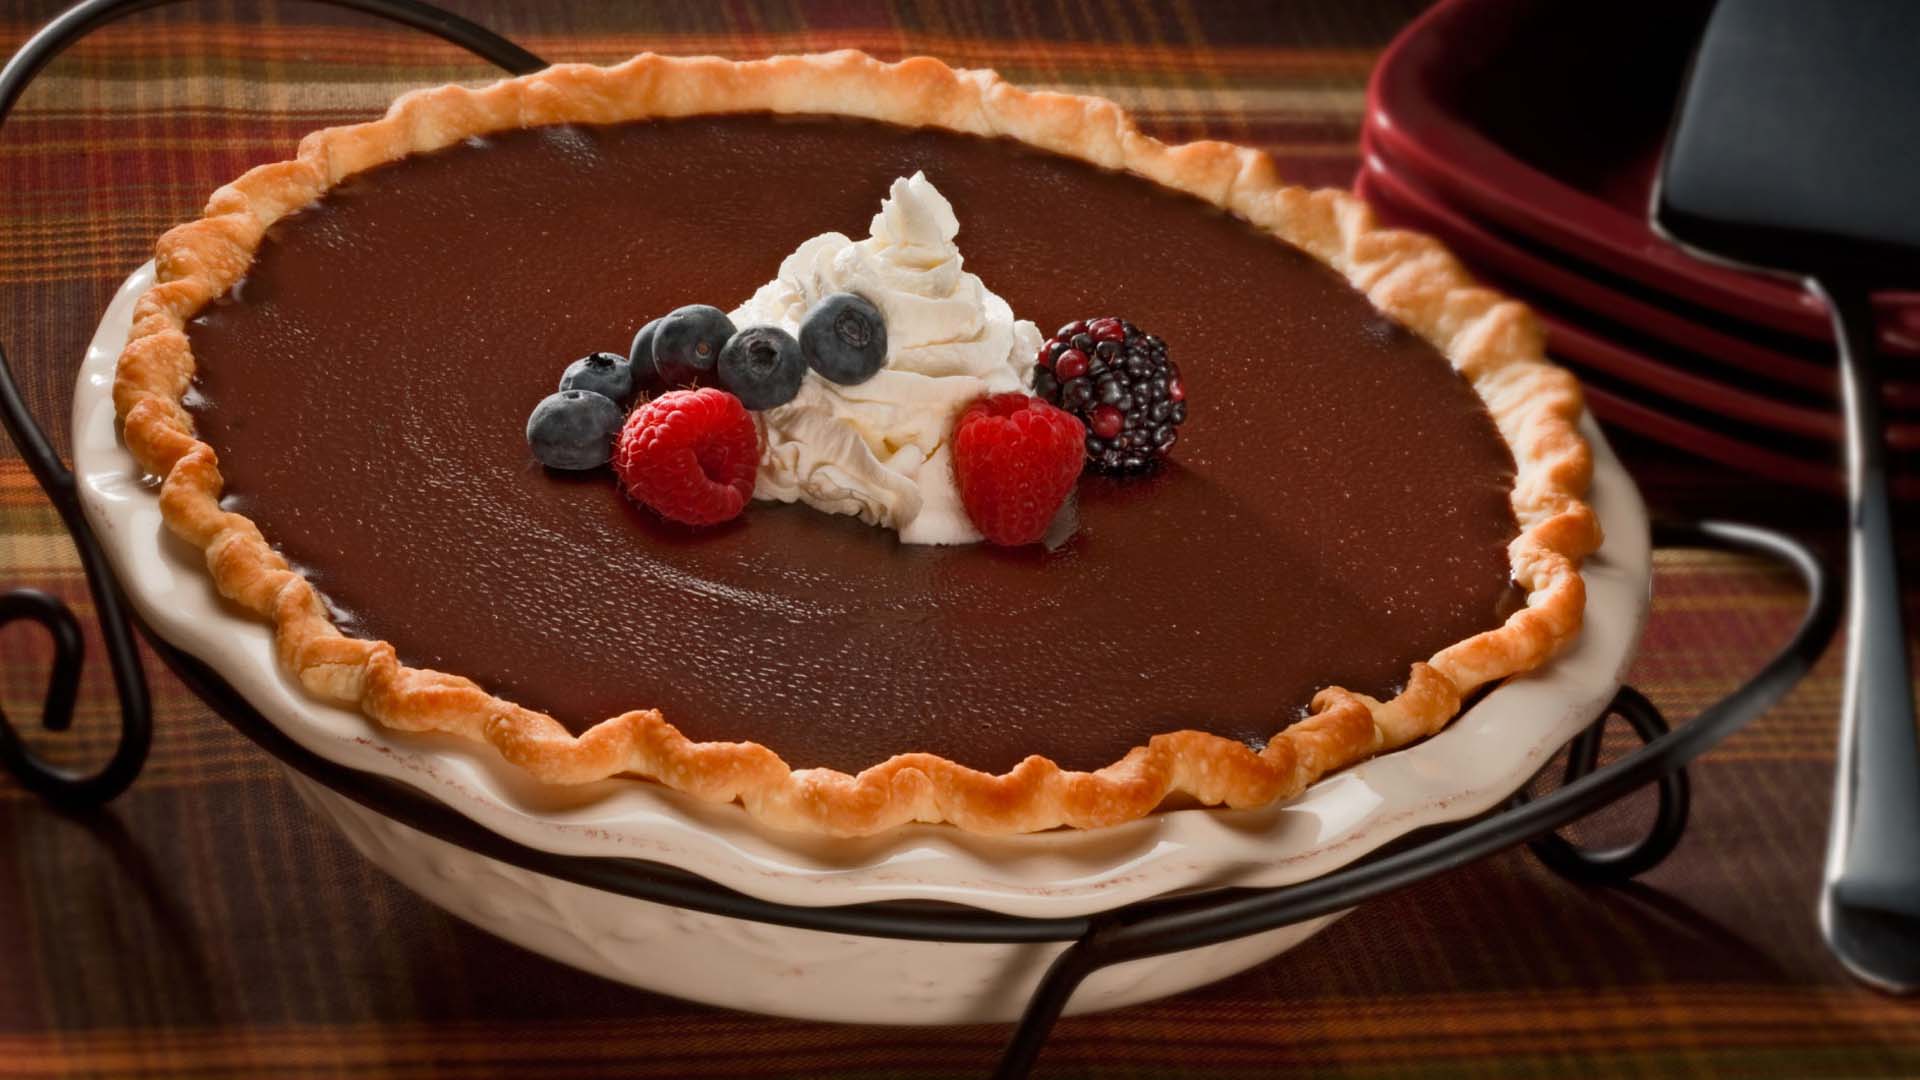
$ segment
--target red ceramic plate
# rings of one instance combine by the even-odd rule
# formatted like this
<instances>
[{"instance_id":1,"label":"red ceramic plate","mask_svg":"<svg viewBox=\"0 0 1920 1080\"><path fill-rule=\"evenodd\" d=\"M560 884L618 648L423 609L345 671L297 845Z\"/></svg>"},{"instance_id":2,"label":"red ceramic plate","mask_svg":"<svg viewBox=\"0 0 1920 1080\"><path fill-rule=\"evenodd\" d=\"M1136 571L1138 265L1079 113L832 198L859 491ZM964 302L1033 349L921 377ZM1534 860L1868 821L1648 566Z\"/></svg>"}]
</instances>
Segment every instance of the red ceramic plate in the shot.
<instances>
[{"instance_id":1,"label":"red ceramic plate","mask_svg":"<svg viewBox=\"0 0 1920 1080\"><path fill-rule=\"evenodd\" d=\"M1570 4L1553 0L1443 0L1404 31L1383 55L1370 81L1367 126L1372 142L1452 204L1593 267L1590 276L1612 276L1777 332L1825 342L1832 339L1824 308L1809 294L1783 281L1719 267L1692 258L1654 234L1646 221L1651 183L1692 46L1711 4L1708 0L1624 0L1608 4ZM1920 354L1920 295L1905 293L1877 297L1884 346L1891 352Z\"/></svg>"},{"instance_id":2,"label":"red ceramic plate","mask_svg":"<svg viewBox=\"0 0 1920 1080\"><path fill-rule=\"evenodd\" d=\"M1747 398L1739 391L1637 353L1570 319L1545 311L1537 298L1495 275L1486 275L1490 282L1530 303L1546 328L1552 356L1580 375L1590 407L1601 420L1701 457L1798 486L1839 495L1844 489L1836 458L1837 417L1785 417L1767 410L1728 405L1730 398ZM1363 169L1355 189L1373 205L1383 221L1429 232L1452 246L1452 237L1394 203L1373 171ZM1902 500L1920 500L1920 454L1894 458L1893 493ZM1920 449L1912 424L1901 427L1898 449Z\"/></svg>"},{"instance_id":3,"label":"red ceramic plate","mask_svg":"<svg viewBox=\"0 0 1920 1080\"><path fill-rule=\"evenodd\" d=\"M1773 343L1737 336L1724 316L1701 322L1702 309L1672 309L1644 291L1622 292L1559 262L1551 252L1540 251L1446 203L1399 162L1362 135L1363 181L1405 212L1419 215L1423 229L1440 236L1466 261L1504 278L1526 282L1531 289L1671 346L1711 359L1712 364L1737 368L1740 376L1757 376L1764 390L1797 398L1814 395L1810 408L1832 410L1838 376L1825 344L1765 334ZM1886 383L1888 402L1897 409L1920 410L1920 380L1890 380Z\"/></svg>"},{"instance_id":4,"label":"red ceramic plate","mask_svg":"<svg viewBox=\"0 0 1920 1080\"><path fill-rule=\"evenodd\" d=\"M1837 375L1829 368L1763 350L1693 326L1672 313L1596 286L1569 270L1506 244L1437 202L1375 154L1367 154L1355 188L1386 221L1435 235L1482 277L1534 305L1557 349L1576 344L1587 362L1616 377L1732 418L1810 438L1838 440L1840 431L1837 407L1830 396ZM1888 428L1889 443L1899 449L1920 449L1920 423L1900 419L1901 406L1920 401L1920 383L1902 380L1888 383L1888 400L1896 419ZM1752 374L1774 375L1776 371L1825 386L1825 396L1752 378ZM1656 351L1637 351L1603 326L1632 327L1632 336L1666 339ZM1733 360L1741 370L1728 370L1714 360ZM1674 346L1697 350L1690 355Z\"/></svg>"},{"instance_id":5,"label":"red ceramic plate","mask_svg":"<svg viewBox=\"0 0 1920 1080\"><path fill-rule=\"evenodd\" d=\"M1795 486L1838 493L1842 487L1840 475L1835 465L1795 457L1777 452L1756 441L1751 441L1669 415L1648 403L1594 386L1584 387L1590 408L1607 423L1743 471L1761 474ZM1895 497L1905 499L1920 497L1920 477L1896 476L1893 483Z\"/></svg>"}]
</instances>

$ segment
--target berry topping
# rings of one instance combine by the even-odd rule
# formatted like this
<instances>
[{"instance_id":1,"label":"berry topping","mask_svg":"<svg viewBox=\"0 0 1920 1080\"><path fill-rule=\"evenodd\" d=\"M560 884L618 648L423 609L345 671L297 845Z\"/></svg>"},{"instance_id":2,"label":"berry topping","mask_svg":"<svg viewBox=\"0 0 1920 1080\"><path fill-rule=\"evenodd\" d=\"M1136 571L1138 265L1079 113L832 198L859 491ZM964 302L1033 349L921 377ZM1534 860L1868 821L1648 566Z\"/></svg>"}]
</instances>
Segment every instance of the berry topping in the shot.
<instances>
[{"instance_id":1,"label":"berry topping","mask_svg":"<svg viewBox=\"0 0 1920 1080\"><path fill-rule=\"evenodd\" d=\"M628 357L633 384L638 387L656 379L658 375L653 356L655 335L662 320L657 318L645 324L636 334L630 347Z\"/></svg>"},{"instance_id":2,"label":"berry topping","mask_svg":"<svg viewBox=\"0 0 1920 1080\"><path fill-rule=\"evenodd\" d=\"M730 337L721 351L716 372L717 380L722 388L735 396L746 409L757 411L772 408L792 400L798 392L807 369L800 344L783 329L768 324L741 329Z\"/></svg>"},{"instance_id":3,"label":"berry topping","mask_svg":"<svg viewBox=\"0 0 1920 1080\"><path fill-rule=\"evenodd\" d=\"M1068 346L1056 359L1053 366L1054 378L1062 381L1077 378L1086 374L1090 363L1089 357L1079 350Z\"/></svg>"},{"instance_id":4,"label":"berry topping","mask_svg":"<svg viewBox=\"0 0 1920 1080\"><path fill-rule=\"evenodd\" d=\"M613 459L614 468L629 496L667 518L690 525L714 525L739 515L752 496L760 453L757 430L751 416L735 396L715 388L667 392L635 409L620 431Z\"/></svg>"},{"instance_id":5,"label":"berry topping","mask_svg":"<svg viewBox=\"0 0 1920 1080\"><path fill-rule=\"evenodd\" d=\"M1178 367L1169 359L1164 341L1115 316L1075 321L1064 326L1042 346L1041 356L1052 356L1052 364L1036 368L1031 382L1036 395L1081 419L1086 426L1085 453L1093 467L1108 473L1142 472L1168 456L1178 437L1177 428L1187 417L1185 394Z\"/></svg>"},{"instance_id":6,"label":"berry topping","mask_svg":"<svg viewBox=\"0 0 1920 1080\"><path fill-rule=\"evenodd\" d=\"M652 354L655 368L662 383L669 387L684 387L697 384L714 370L721 351L736 329L725 312L707 305L689 305L677 309L658 320L653 337Z\"/></svg>"},{"instance_id":7,"label":"berry topping","mask_svg":"<svg viewBox=\"0 0 1920 1080\"><path fill-rule=\"evenodd\" d=\"M967 408L956 423L953 452L955 477L964 508L976 528L992 543L1010 546L1040 542L1073 488L1085 462L1082 446L1084 430L1078 419L1038 399L1016 392L980 398Z\"/></svg>"},{"instance_id":8,"label":"berry topping","mask_svg":"<svg viewBox=\"0 0 1920 1080\"><path fill-rule=\"evenodd\" d=\"M816 305L799 327L799 342L807 364L824 378L841 385L853 385L866 381L884 366L888 349L887 329L881 313L876 306L857 294L842 292L827 296Z\"/></svg>"},{"instance_id":9,"label":"berry topping","mask_svg":"<svg viewBox=\"0 0 1920 1080\"><path fill-rule=\"evenodd\" d=\"M623 414L619 405L605 395L585 389L566 389L547 396L535 407L526 425L526 439L535 458L548 467L572 470L590 469L606 463L612 454L616 434L620 431Z\"/></svg>"},{"instance_id":10,"label":"berry topping","mask_svg":"<svg viewBox=\"0 0 1920 1080\"><path fill-rule=\"evenodd\" d=\"M627 358L611 352L597 352L573 362L565 370L559 384L559 390L583 390L600 394L618 403L624 404L631 398L634 387L634 378Z\"/></svg>"}]
</instances>

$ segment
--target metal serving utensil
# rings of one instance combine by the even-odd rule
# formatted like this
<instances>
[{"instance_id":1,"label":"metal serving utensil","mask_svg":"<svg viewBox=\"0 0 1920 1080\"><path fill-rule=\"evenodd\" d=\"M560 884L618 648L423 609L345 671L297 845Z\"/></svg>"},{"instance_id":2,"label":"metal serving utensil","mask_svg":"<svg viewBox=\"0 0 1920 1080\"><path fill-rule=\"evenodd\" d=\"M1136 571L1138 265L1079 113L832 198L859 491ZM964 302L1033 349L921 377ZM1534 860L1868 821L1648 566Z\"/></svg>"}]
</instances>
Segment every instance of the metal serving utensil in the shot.
<instances>
[{"instance_id":1,"label":"metal serving utensil","mask_svg":"<svg viewBox=\"0 0 1920 1080\"><path fill-rule=\"evenodd\" d=\"M1698 48L1654 197L1654 226L1702 257L1798 277L1828 302L1838 339L1850 516L1850 615L1834 809L1819 913L1828 945L1852 974L1893 993L1920 990L1920 755L1889 503L1877 337L1868 291L1920 283L1920 5L1906 0L1720 0Z\"/></svg>"}]
</instances>

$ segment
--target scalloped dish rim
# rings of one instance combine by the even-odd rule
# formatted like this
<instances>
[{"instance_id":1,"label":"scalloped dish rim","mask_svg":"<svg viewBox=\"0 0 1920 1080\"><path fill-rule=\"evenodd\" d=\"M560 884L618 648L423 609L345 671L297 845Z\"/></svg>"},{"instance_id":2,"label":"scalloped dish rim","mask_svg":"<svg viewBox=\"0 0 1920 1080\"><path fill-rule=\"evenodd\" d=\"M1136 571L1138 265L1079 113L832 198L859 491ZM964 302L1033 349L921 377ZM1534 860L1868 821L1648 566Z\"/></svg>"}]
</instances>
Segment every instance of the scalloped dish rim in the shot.
<instances>
[{"instance_id":1,"label":"scalloped dish rim","mask_svg":"<svg viewBox=\"0 0 1920 1080\"><path fill-rule=\"evenodd\" d=\"M1542 667L1493 689L1442 732L1404 749L1376 757L1321 781L1292 802L1259 810L1183 809L1101 829L986 837L939 825L910 825L861 839L767 830L736 805L713 805L650 783L618 778L570 789L540 784L481 745L454 736L392 732L350 709L317 702L279 668L270 627L218 595L195 550L162 529L157 494L118 438L111 392L115 363L127 336L133 303L151 281L151 262L130 276L109 306L77 376L73 414L74 462L84 509L140 618L158 635L210 665L283 732L329 761L402 781L509 839L554 853L658 860L768 901L829 906L887 899L937 899L1034 918L1084 914L1171 891L1223 885L1279 885L1322 875L1418 827L1468 817L1506 798L1606 706L1632 659L1650 604L1651 553L1646 514L1637 490L1589 417L1580 426L1596 453L1592 502L1605 528L1605 542L1582 568L1589 581L1585 628L1572 647Z\"/></svg>"}]
</instances>

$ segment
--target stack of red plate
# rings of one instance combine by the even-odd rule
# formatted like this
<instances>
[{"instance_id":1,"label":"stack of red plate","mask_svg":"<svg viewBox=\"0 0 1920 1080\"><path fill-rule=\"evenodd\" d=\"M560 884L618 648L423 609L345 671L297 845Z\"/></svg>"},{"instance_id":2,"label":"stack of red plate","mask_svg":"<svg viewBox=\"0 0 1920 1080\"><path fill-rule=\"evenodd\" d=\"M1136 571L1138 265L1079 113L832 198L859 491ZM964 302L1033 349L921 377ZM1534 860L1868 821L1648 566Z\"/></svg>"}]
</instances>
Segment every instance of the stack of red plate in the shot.
<instances>
[{"instance_id":1,"label":"stack of red plate","mask_svg":"<svg viewBox=\"0 0 1920 1080\"><path fill-rule=\"evenodd\" d=\"M1594 6L1547 0L1445 0L1408 28L1385 53L1372 78L1357 189L1385 221L1435 235L1487 282L1532 304L1547 328L1552 355L1582 376L1594 413L1611 423L1720 462L1805 486L1836 489L1840 431L1833 335L1824 306L1795 283L1720 267L1693 258L1657 236L1647 223L1654 175L1688 60L1711 0L1647 0ZM1877 296L1882 348L1889 354L1888 416L1898 495L1920 499L1920 293Z\"/></svg>"}]
</instances>

